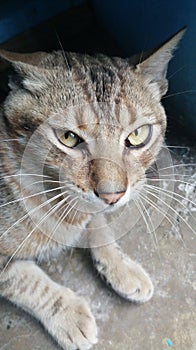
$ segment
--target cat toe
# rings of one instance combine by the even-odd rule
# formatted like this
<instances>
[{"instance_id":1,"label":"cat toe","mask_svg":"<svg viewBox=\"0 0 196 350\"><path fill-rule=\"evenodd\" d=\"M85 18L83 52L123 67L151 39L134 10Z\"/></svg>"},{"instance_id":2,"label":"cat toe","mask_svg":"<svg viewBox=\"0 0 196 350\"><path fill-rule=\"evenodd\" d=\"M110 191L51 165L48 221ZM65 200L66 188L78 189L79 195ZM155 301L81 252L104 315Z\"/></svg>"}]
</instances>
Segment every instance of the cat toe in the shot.
<instances>
[{"instance_id":1,"label":"cat toe","mask_svg":"<svg viewBox=\"0 0 196 350\"><path fill-rule=\"evenodd\" d=\"M138 288L136 288L135 292L126 295L125 298L126 298L131 301L138 303L146 302L146 301L150 300L153 294L154 290L152 283L149 277L145 275L144 275L142 280L139 281L140 287ZM136 281L132 281L132 283L135 282L136 284Z\"/></svg>"},{"instance_id":2,"label":"cat toe","mask_svg":"<svg viewBox=\"0 0 196 350\"><path fill-rule=\"evenodd\" d=\"M129 278L127 275L125 284L123 280L123 282L118 284L113 284L112 286L116 293L120 295L122 297L130 301L138 303L146 302L146 301L150 300L153 294L153 287L152 283L149 278L144 275L142 280L135 277L130 274Z\"/></svg>"},{"instance_id":3,"label":"cat toe","mask_svg":"<svg viewBox=\"0 0 196 350\"><path fill-rule=\"evenodd\" d=\"M150 278L145 271L141 266L130 259L126 256L124 254L118 264L119 265L98 266L97 268L99 272L108 285L119 295L124 298L130 301L140 303L148 301L152 297L154 289Z\"/></svg>"},{"instance_id":4,"label":"cat toe","mask_svg":"<svg viewBox=\"0 0 196 350\"><path fill-rule=\"evenodd\" d=\"M50 324L47 325L48 330L62 348L66 350L86 350L90 349L93 345L97 343L97 328L95 320L87 304L83 299L76 296L70 300L66 302L64 306L51 320Z\"/></svg>"}]
</instances>

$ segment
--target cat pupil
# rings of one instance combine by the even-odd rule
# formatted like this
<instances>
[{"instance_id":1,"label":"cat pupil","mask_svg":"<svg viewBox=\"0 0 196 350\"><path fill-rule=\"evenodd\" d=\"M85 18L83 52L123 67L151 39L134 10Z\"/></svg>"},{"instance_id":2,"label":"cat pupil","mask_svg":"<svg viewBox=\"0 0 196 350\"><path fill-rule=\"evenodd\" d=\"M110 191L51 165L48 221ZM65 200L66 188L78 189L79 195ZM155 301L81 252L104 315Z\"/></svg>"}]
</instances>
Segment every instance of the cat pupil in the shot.
<instances>
[{"instance_id":1,"label":"cat pupil","mask_svg":"<svg viewBox=\"0 0 196 350\"><path fill-rule=\"evenodd\" d=\"M74 133L70 132L66 132L64 135L65 139L68 139L69 137L73 139L77 137L76 136Z\"/></svg>"},{"instance_id":2,"label":"cat pupil","mask_svg":"<svg viewBox=\"0 0 196 350\"><path fill-rule=\"evenodd\" d=\"M139 133L137 128L134 132L134 135L137 136L138 136L138 132Z\"/></svg>"}]
</instances>

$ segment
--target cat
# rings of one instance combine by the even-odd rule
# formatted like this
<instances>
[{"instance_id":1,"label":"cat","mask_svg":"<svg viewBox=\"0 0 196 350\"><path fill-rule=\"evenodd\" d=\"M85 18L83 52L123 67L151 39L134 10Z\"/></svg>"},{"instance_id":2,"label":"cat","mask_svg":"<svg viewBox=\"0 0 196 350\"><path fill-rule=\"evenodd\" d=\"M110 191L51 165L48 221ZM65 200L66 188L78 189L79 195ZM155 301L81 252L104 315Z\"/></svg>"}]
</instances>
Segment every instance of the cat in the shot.
<instances>
[{"instance_id":1,"label":"cat","mask_svg":"<svg viewBox=\"0 0 196 350\"><path fill-rule=\"evenodd\" d=\"M39 52L30 54L22 54L0 51L1 60L9 74L9 91L1 107L0 130L1 174L0 187L1 191L0 204L1 215L0 248L0 295L19 306L38 319L63 349L88 349L97 343L97 328L95 320L86 301L71 290L52 281L35 262L40 259L48 259L59 254L63 249L71 247L84 247L90 250L93 262L98 272L117 294L132 302L145 302L153 296L153 286L150 278L142 267L123 253L107 220L107 213L113 212L116 216L128 203L136 198L146 180L146 172L156 159L163 143L166 127L166 115L161 102L162 96L166 94L168 87L166 75L168 64L177 45L185 32L182 30L141 62L135 59L112 58L102 55L90 56L81 54L58 51L50 53Z\"/></svg>"}]
</instances>

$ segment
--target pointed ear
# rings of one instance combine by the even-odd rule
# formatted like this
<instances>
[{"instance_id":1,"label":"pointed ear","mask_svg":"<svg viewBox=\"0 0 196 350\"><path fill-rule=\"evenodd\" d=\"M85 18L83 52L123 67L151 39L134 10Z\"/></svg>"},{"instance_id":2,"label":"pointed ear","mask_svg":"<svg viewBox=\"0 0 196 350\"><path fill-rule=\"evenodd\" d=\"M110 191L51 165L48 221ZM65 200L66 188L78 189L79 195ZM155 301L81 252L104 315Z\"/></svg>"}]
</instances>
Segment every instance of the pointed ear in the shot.
<instances>
[{"instance_id":1,"label":"pointed ear","mask_svg":"<svg viewBox=\"0 0 196 350\"><path fill-rule=\"evenodd\" d=\"M136 65L136 73L142 74L144 78L149 84L156 83L158 87L160 92L160 96L163 96L167 92L168 86L168 82L166 78L168 64L171 59L173 55L174 50L176 49L179 42L186 30L186 28L184 28L180 31L157 50L146 59L142 62Z\"/></svg>"},{"instance_id":2,"label":"pointed ear","mask_svg":"<svg viewBox=\"0 0 196 350\"><path fill-rule=\"evenodd\" d=\"M0 58L3 59L8 62L14 63L21 62L19 63L24 63L35 66L41 66L42 63L47 56L48 54L44 52L39 51L41 52L27 53L21 53L11 52L4 50L0 50Z\"/></svg>"},{"instance_id":3,"label":"pointed ear","mask_svg":"<svg viewBox=\"0 0 196 350\"><path fill-rule=\"evenodd\" d=\"M20 87L32 92L38 92L42 90L46 85L44 77L44 71L46 70L40 67L40 62L44 59L47 54L42 52L38 52L30 54L21 54L10 52L4 50L0 50L0 63L1 61L0 70L0 74L2 75L4 84L7 82L7 84L12 90ZM6 79L7 75L7 80Z\"/></svg>"}]
</instances>

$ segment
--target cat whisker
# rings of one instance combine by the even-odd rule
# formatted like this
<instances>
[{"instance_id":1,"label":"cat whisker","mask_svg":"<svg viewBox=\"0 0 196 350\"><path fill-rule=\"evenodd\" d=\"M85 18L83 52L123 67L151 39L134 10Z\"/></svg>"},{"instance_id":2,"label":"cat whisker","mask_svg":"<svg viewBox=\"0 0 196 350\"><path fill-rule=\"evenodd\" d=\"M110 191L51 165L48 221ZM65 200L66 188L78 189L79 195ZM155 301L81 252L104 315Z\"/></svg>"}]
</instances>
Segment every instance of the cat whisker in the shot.
<instances>
[{"instance_id":1,"label":"cat whisker","mask_svg":"<svg viewBox=\"0 0 196 350\"><path fill-rule=\"evenodd\" d=\"M160 174L160 181L161 179L164 180L164 177L169 177L167 176L175 177L173 176L178 177L186 177L190 178L190 179L195 177L195 174L191 175L190 174L174 173L173 174L171 173L167 174ZM148 173L147 171L146 174L152 173L152 170L151 172ZM148 180L148 177L147 178Z\"/></svg>"},{"instance_id":2,"label":"cat whisker","mask_svg":"<svg viewBox=\"0 0 196 350\"><path fill-rule=\"evenodd\" d=\"M5 203L1 205L0 204L0 208L12 204L24 201L27 199L29 199L43 194L47 194L54 191L60 190L64 188L65 188L65 184L64 186L53 188L48 190L44 190L40 192L38 192L28 196L22 196L22 197L15 200L13 200L9 202Z\"/></svg>"},{"instance_id":3,"label":"cat whisker","mask_svg":"<svg viewBox=\"0 0 196 350\"><path fill-rule=\"evenodd\" d=\"M150 165L146 171L150 170L155 171L157 171L156 167L155 169L154 166L155 165Z\"/></svg>"},{"instance_id":4,"label":"cat whisker","mask_svg":"<svg viewBox=\"0 0 196 350\"><path fill-rule=\"evenodd\" d=\"M5 142L14 141L18 141L18 139L16 138L14 139L8 139L0 140L0 142Z\"/></svg>"},{"instance_id":5,"label":"cat whisker","mask_svg":"<svg viewBox=\"0 0 196 350\"><path fill-rule=\"evenodd\" d=\"M26 213L23 217L18 220L10 227L5 231L3 233L0 238L1 238L6 234L11 231L14 227L22 222L35 212L40 209L49 204L55 200L61 197L64 193L63 192L49 199L42 203L38 206L35 208L34 208ZM65 194L69 192L65 191Z\"/></svg>"},{"instance_id":6,"label":"cat whisker","mask_svg":"<svg viewBox=\"0 0 196 350\"><path fill-rule=\"evenodd\" d=\"M145 206L142 202L140 198L139 197L133 201L135 202L135 203L146 225L147 229L151 235L152 237L152 241L156 251L157 249L158 251L158 242L157 237L156 235L154 226L150 216ZM144 212L145 212L147 216L151 226L151 229L150 227L146 217L145 218ZM143 212L142 210L143 207Z\"/></svg>"},{"instance_id":7,"label":"cat whisker","mask_svg":"<svg viewBox=\"0 0 196 350\"><path fill-rule=\"evenodd\" d=\"M181 216L183 215L180 215L178 211L173 208L165 201L158 196L156 194L149 190L146 190L144 187L144 191L157 199L162 203L167 206L168 210L169 209L182 220L191 231L195 234L196 234L192 227L188 224L188 222Z\"/></svg>"},{"instance_id":8,"label":"cat whisker","mask_svg":"<svg viewBox=\"0 0 196 350\"><path fill-rule=\"evenodd\" d=\"M77 204L79 200L78 197L74 197L73 199L68 202L70 203L66 203L65 208L63 212L58 219L53 231L53 236L54 234L58 228L59 226L62 222L68 215L70 212L74 207L76 203L76 201L73 206L72 204L71 206L72 202L73 202L77 200Z\"/></svg>"},{"instance_id":9,"label":"cat whisker","mask_svg":"<svg viewBox=\"0 0 196 350\"><path fill-rule=\"evenodd\" d=\"M79 197L76 197L74 198L70 201L69 200L68 207L67 209L66 207L66 209L62 214L60 218L61 222L60 220L60 225L62 221L68 216L71 211L71 210L75 209L77 204L78 204L79 200ZM59 224L58 224L56 229L55 227L55 232L57 229ZM70 204L74 201L75 201L73 205ZM76 210L74 214L78 213L77 212ZM69 224L72 224L72 220L71 223ZM67 210L68 208L70 210Z\"/></svg>"},{"instance_id":10,"label":"cat whisker","mask_svg":"<svg viewBox=\"0 0 196 350\"><path fill-rule=\"evenodd\" d=\"M189 149L191 148L187 146L183 146L171 145L162 145L162 148L166 148L166 149L170 148L183 149Z\"/></svg>"},{"instance_id":11,"label":"cat whisker","mask_svg":"<svg viewBox=\"0 0 196 350\"><path fill-rule=\"evenodd\" d=\"M7 173L1 173L1 179L3 179L15 177L31 176L45 177L50 178L50 176L39 174L32 174L34 173L30 174L23 174L21 173L17 174L7 175Z\"/></svg>"},{"instance_id":12,"label":"cat whisker","mask_svg":"<svg viewBox=\"0 0 196 350\"><path fill-rule=\"evenodd\" d=\"M196 90L183 90L185 91L180 91L180 92L169 94L161 98L163 99L161 100L176 96L181 95L188 93L196 93Z\"/></svg>"},{"instance_id":13,"label":"cat whisker","mask_svg":"<svg viewBox=\"0 0 196 350\"><path fill-rule=\"evenodd\" d=\"M175 71L174 70L174 74L173 72L170 76L169 75L167 79L170 80L172 80L170 79L174 77L172 76L174 76L185 68L186 68L186 65L185 65L181 67Z\"/></svg>"},{"instance_id":14,"label":"cat whisker","mask_svg":"<svg viewBox=\"0 0 196 350\"><path fill-rule=\"evenodd\" d=\"M1 177L0 179L6 180L7 178L18 177L32 176L33 177L35 176L43 178L42 180L35 182L31 183L29 186L34 184L43 183L41 182L45 183L49 182L54 183L66 184L70 184L70 182L66 179L65 178L62 182L60 179L56 180L52 180L51 177L51 176L44 175L38 174L17 174L9 175L5 175L1 173ZM45 179L46 178L48 179Z\"/></svg>"},{"instance_id":15,"label":"cat whisker","mask_svg":"<svg viewBox=\"0 0 196 350\"><path fill-rule=\"evenodd\" d=\"M49 234L48 240L44 248L44 249L48 246L50 242L53 238L58 228L65 219L74 208L76 204L77 204L79 200L78 197L76 197L74 198L64 205L65 207L64 211L63 212L58 219L56 224L53 229L51 234ZM42 252L41 252L37 261L39 262L41 260L41 256ZM71 203L75 201L75 202L72 206ZM58 209L60 209L59 207Z\"/></svg>"},{"instance_id":16,"label":"cat whisker","mask_svg":"<svg viewBox=\"0 0 196 350\"><path fill-rule=\"evenodd\" d=\"M59 210L61 206L70 198L71 198L71 195L68 195L68 196L64 198L59 202L53 206L53 207L48 210L48 211L42 218L38 223L37 225L36 223L36 227L37 229L40 225L42 223L48 219L48 217L52 214L50 213L54 213L57 212L58 208Z\"/></svg>"},{"instance_id":17,"label":"cat whisker","mask_svg":"<svg viewBox=\"0 0 196 350\"><path fill-rule=\"evenodd\" d=\"M172 199L173 199L177 202L182 205L186 208L187 208L185 204L181 203L183 202L179 200L174 197L178 197L185 201L191 203L189 204L193 204L193 206L196 206L196 203L195 203L191 200L179 194L172 191L161 188L156 186L145 184L144 186L155 191L160 193L161 192L162 192L167 196Z\"/></svg>"},{"instance_id":18,"label":"cat whisker","mask_svg":"<svg viewBox=\"0 0 196 350\"><path fill-rule=\"evenodd\" d=\"M156 205L155 204L152 200L143 193L142 195L140 192L140 197L148 204L152 207L158 212L163 215L164 215L164 219L166 219L171 225L176 232L177 232L177 233L179 237L179 232L176 227L175 225L175 221L171 221L174 220L173 216L168 213L168 211L163 210L163 209ZM180 234L180 239L182 240L184 247L185 245L184 241L183 239Z\"/></svg>"},{"instance_id":19,"label":"cat whisker","mask_svg":"<svg viewBox=\"0 0 196 350\"><path fill-rule=\"evenodd\" d=\"M180 179L163 178L161 178L161 177L159 178L147 178L148 181L153 181L151 182L155 181L159 181L158 182L162 181L166 182L167 181L171 182L178 183L186 184L190 186L193 186L194 185L193 181L192 183L190 182L184 181Z\"/></svg>"},{"instance_id":20,"label":"cat whisker","mask_svg":"<svg viewBox=\"0 0 196 350\"><path fill-rule=\"evenodd\" d=\"M76 207L78 203L79 201L78 199L78 202L76 204L75 208L75 212L73 214L72 218L70 222L70 225L72 225L76 216L77 212L78 213L77 209L79 208L77 207Z\"/></svg>"},{"instance_id":21,"label":"cat whisker","mask_svg":"<svg viewBox=\"0 0 196 350\"><path fill-rule=\"evenodd\" d=\"M64 186L67 182L66 181L54 180L41 180L39 181L33 182L26 187L27 188L33 185L42 183L45 184L47 183L48 184L52 183L51 184L55 183L64 184Z\"/></svg>"},{"instance_id":22,"label":"cat whisker","mask_svg":"<svg viewBox=\"0 0 196 350\"><path fill-rule=\"evenodd\" d=\"M31 236L33 233L40 225L42 223L53 213L71 196L69 195L51 208L49 210L35 226L25 238L17 248L11 256L2 270L0 276L4 273L9 264L19 251L23 248L25 244Z\"/></svg>"},{"instance_id":23,"label":"cat whisker","mask_svg":"<svg viewBox=\"0 0 196 350\"><path fill-rule=\"evenodd\" d=\"M52 239L53 239L54 235L57 230L59 226L63 221L69 213L69 212L74 208L75 202L73 206L69 205L74 201L77 200L77 197L69 201L69 203L66 203L62 206L65 207L65 208L63 212L58 219L56 224L53 228L51 233L48 233L48 238L47 242L44 246L44 247L40 253L38 259L37 258L38 264L41 260L41 258L42 252L49 244ZM63 209L60 207L58 209L57 207L56 213L59 209Z\"/></svg>"},{"instance_id":24,"label":"cat whisker","mask_svg":"<svg viewBox=\"0 0 196 350\"><path fill-rule=\"evenodd\" d=\"M168 152L172 155L171 156L173 155L176 156L176 151L182 148L178 147L171 147L173 146L169 147L170 146L166 147L168 146L162 146L162 149L166 149L168 151L170 151ZM184 149L183 147L182 149Z\"/></svg>"},{"instance_id":25,"label":"cat whisker","mask_svg":"<svg viewBox=\"0 0 196 350\"><path fill-rule=\"evenodd\" d=\"M178 167L184 167L184 168L188 166L196 166L196 163L185 163L181 164L175 164L167 167L161 168L159 168L159 171L163 170L172 169Z\"/></svg>"}]
</instances>

